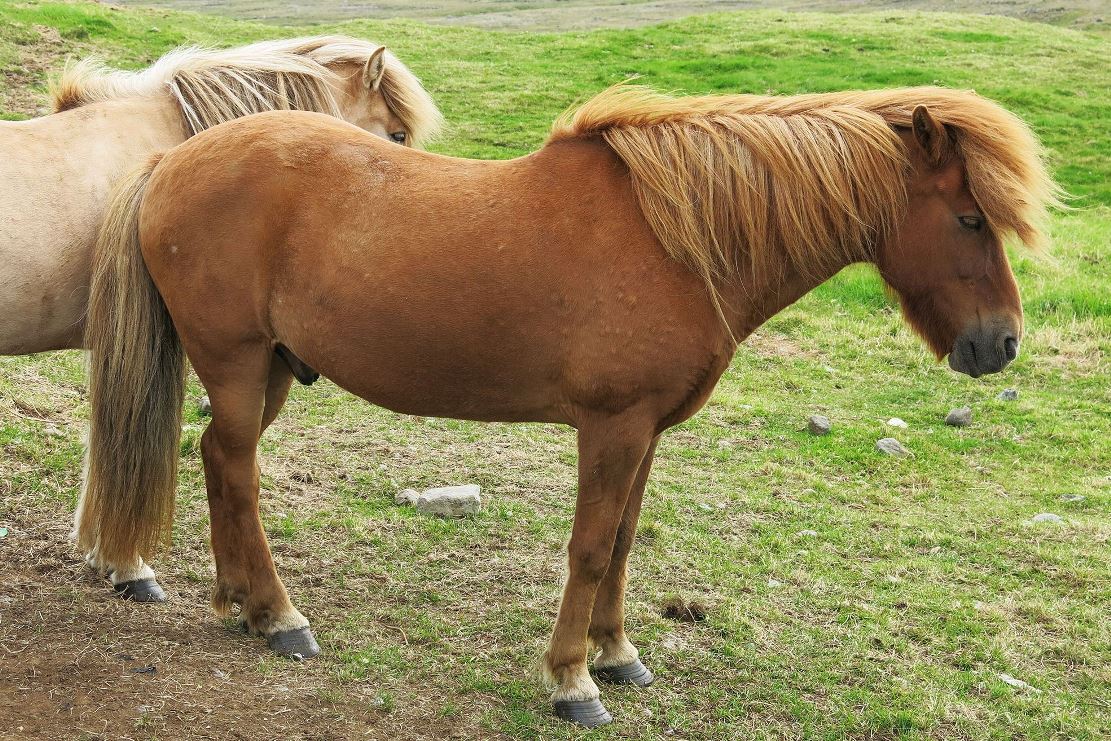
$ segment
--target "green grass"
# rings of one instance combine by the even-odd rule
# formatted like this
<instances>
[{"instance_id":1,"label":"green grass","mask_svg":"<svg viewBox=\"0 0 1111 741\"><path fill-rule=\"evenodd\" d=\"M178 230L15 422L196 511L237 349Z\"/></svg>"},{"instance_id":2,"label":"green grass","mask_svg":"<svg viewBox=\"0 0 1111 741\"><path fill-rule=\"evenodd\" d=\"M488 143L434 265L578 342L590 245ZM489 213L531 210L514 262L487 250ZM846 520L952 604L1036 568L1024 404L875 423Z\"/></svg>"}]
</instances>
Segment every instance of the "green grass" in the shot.
<instances>
[{"instance_id":1,"label":"green grass","mask_svg":"<svg viewBox=\"0 0 1111 741\"><path fill-rule=\"evenodd\" d=\"M767 738L1107 738L1111 733L1111 526L1111 132L1111 78L1104 72L1109 43L1099 35L1001 18L887 12L854 16L754 12L700 17L634 30L528 35L394 21L345 23L333 29L384 41L422 76L452 124L436 151L471 157L512 157L536 148L562 108L632 74L668 90L778 92L936 83L972 87L1022 115L1041 136L1077 210L1056 216L1051 259L1013 255L1028 317L1022 357L1004 376L970 380L936 364L903 324L870 269L847 270L771 321L738 354L705 411L665 436L649 486L629 596L629 632L661 679L650 691L604 690L619 722L598 737ZM554 617L573 500L573 433L547 425L484 425L392 415L324 383L296 392L262 447L264 517L284 579L327 650L313 676L322 700L402 724L438 718L475 736L564 737L532 673ZM76 499L81 457L82 375L78 354L0 360L0 525L24 509L60 518ZM180 42L237 43L290 32L261 25L162 11L116 11L92 4L0 3L0 64L13 73L43 51L35 25L57 28L67 50L97 51L118 65L139 66ZM197 440L204 421L189 407L176 552L160 565L168 583L211 580ZM473 521L430 521L392 504L398 487L478 482L493 499ZM709 605L707 622L681 625L660 617L659 604L674 593ZM893 431L915 454L905 461L881 457L872 446ZM833 418L834 434L818 439L804 433L806 416L817 411ZM965 404L975 411L973 427L953 430L940 422L950 408ZM243 676L288 676L290 665L269 660L243 666ZM64 422L60 437L19 409L40 409ZM1042 692L1016 690L998 679L1001 672L1018 677ZM1029 524L1043 510L1066 518L1062 526ZM1020 390L1016 403L994 399L1005 385ZM884 426L895 415L910 423L906 431Z\"/></svg>"}]
</instances>

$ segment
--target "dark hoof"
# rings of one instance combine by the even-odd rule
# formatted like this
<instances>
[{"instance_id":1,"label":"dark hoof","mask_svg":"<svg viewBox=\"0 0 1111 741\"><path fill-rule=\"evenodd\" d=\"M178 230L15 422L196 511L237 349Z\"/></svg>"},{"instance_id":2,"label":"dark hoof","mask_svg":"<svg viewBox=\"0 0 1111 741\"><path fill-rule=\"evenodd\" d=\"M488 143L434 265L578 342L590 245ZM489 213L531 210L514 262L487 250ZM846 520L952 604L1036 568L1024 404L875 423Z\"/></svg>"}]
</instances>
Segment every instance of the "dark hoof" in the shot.
<instances>
[{"instance_id":1,"label":"dark hoof","mask_svg":"<svg viewBox=\"0 0 1111 741\"><path fill-rule=\"evenodd\" d=\"M278 632L268 637L268 645L272 650L280 655L300 660L314 657L320 653L320 648L308 626L292 630Z\"/></svg>"},{"instance_id":2,"label":"dark hoof","mask_svg":"<svg viewBox=\"0 0 1111 741\"><path fill-rule=\"evenodd\" d=\"M598 699L581 701L573 701L563 700L554 702L554 711L558 718L590 728L608 724L614 720L612 716Z\"/></svg>"},{"instance_id":3,"label":"dark hoof","mask_svg":"<svg viewBox=\"0 0 1111 741\"><path fill-rule=\"evenodd\" d=\"M167 595L154 578L144 578L115 584L114 588L118 595L123 599L146 603L153 602L163 602L167 600Z\"/></svg>"},{"instance_id":4,"label":"dark hoof","mask_svg":"<svg viewBox=\"0 0 1111 741\"><path fill-rule=\"evenodd\" d=\"M647 669L641 661L638 659L628 664L614 667L596 668L595 673L599 680L613 684L631 684L641 687L646 687L652 684L654 680L654 676L651 671Z\"/></svg>"}]
</instances>

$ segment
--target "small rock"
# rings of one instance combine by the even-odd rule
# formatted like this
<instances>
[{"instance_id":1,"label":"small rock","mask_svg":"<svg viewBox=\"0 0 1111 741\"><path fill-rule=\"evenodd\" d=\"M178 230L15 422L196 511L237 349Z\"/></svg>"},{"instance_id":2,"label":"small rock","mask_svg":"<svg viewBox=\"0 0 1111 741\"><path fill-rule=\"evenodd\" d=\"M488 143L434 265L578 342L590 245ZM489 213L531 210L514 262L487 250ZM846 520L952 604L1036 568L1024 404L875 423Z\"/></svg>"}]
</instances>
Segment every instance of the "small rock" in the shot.
<instances>
[{"instance_id":1,"label":"small rock","mask_svg":"<svg viewBox=\"0 0 1111 741\"><path fill-rule=\"evenodd\" d=\"M831 422L828 417L821 415L811 415L808 420L807 428L810 433L817 436L823 436L829 434L831 430Z\"/></svg>"},{"instance_id":2,"label":"small rock","mask_svg":"<svg viewBox=\"0 0 1111 741\"><path fill-rule=\"evenodd\" d=\"M1007 401L1013 401L1018 399L1018 394L1017 390L1013 389L1005 389L999 393L996 398L1000 400Z\"/></svg>"},{"instance_id":3,"label":"small rock","mask_svg":"<svg viewBox=\"0 0 1111 741\"><path fill-rule=\"evenodd\" d=\"M769 578L767 584L768 588L778 588L783 586L783 583L775 579Z\"/></svg>"},{"instance_id":4,"label":"small rock","mask_svg":"<svg viewBox=\"0 0 1111 741\"><path fill-rule=\"evenodd\" d=\"M429 489L420 494L415 503L416 510L426 514L450 517L459 517L476 514L481 510L482 502L479 485L469 484L465 485L441 487Z\"/></svg>"},{"instance_id":5,"label":"small rock","mask_svg":"<svg viewBox=\"0 0 1111 741\"><path fill-rule=\"evenodd\" d=\"M395 496L395 504L400 505L415 506L420 494L417 490L411 488L407 488L398 492Z\"/></svg>"},{"instance_id":6,"label":"small rock","mask_svg":"<svg viewBox=\"0 0 1111 741\"><path fill-rule=\"evenodd\" d=\"M1005 673L1001 673L997 675L1000 680L1009 685L1017 689L1029 690L1038 693L1042 691L1025 682Z\"/></svg>"},{"instance_id":7,"label":"small rock","mask_svg":"<svg viewBox=\"0 0 1111 741\"><path fill-rule=\"evenodd\" d=\"M217 668L212 670L213 675L221 679L228 679L230 675L222 670Z\"/></svg>"},{"instance_id":8,"label":"small rock","mask_svg":"<svg viewBox=\"0 0 1111 741\"><path fill-rule=\"evenodd\" d=\"M1062 523L1065 521L1059 516L1052 513L1039 513L1033 517L1031 521L1035 523L1041 523L1045 522L1052 523Z\"/></svg>"},{"instance_id":9,"label":"small rock","mask_svg":"<svg viewBox=\"0 0 1111 741\"><path fill-rule=\"evenodd\" d=\"M212 406L209 397L206 395L201 397L198 404L198 411L203 416L211 416L212 412Z\"/></svg>"},{"instance_id":10,"label":"small rock","mask_svg":"<svg viewBox=\"0 0 1111 741\"><path fill-rule=\"evenodd\" d=\"M898 457L906 457L910 455L910 451L902 445L899 441L894 438L882 438L876 442L876 449L885 454Z\"/></svg>"},{"instance_id":11,"label":"small rock","mask_svg":"<svg viewBox=\"0 0 1111 741\"><path fill-rule=\"evenodd\" d=\"M970 425L972 421L972 411L970 407L964 406L950 411L945 418L945 424L950 426L959 427L964 427Z\"/></svg>"},{"instance_id":12,"label":"small rock","mask_svg":"<svg viewBox=\"0 0 1111 741\"><path fill-rule=\"evenodd\" d=\"M904 429L908 428L908 424L903 420L894 416L885 423L889 426Z\"/></svg>"},{"instance_id":13,"label":"small rock","mask_svg":"<svg viewBox=\"0 0 1111 741\"><path fill-rule=\"evenodd\" d=\"M797 532L796 535L800 537L818 537L818 532L814 530L810 529L805 529Z\"/></svg>"},{"instance_id":14,"label":"small rock","mask_svg":"<svg viewBox=\"0 0 1111 741\"><path fill-rule=\"evenodd\" d=\"M1077 503L1085 501L1086 497L1084 495L1072 494L1068 494L1066 495L1062 495L1059 499L1059 501L1067 503Z\"/></svg>"}]
</instances>

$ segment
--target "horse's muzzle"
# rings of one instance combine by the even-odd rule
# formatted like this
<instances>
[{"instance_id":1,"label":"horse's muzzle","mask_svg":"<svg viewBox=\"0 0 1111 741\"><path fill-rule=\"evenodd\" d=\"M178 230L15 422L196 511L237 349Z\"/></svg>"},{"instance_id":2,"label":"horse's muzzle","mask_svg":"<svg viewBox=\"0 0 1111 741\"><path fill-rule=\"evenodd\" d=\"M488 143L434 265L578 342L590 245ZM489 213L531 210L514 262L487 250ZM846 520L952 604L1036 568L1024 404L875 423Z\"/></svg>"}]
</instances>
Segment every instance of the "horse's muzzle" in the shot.
<instances>
[{"instance_id":1,"label":"horse's muzzle","mask_svg":"<svg viewBox=\"0 0 1111 741\"><path fill-rule=\"evenodd\" d=\"M949 356L949 367L955 371L977 378L982 375L999 372L1017 357L1019 345L1018 337L1012 329L996 329L986 330L979 328L965 332L957 339Z\"/></svg>"}]
</instances>

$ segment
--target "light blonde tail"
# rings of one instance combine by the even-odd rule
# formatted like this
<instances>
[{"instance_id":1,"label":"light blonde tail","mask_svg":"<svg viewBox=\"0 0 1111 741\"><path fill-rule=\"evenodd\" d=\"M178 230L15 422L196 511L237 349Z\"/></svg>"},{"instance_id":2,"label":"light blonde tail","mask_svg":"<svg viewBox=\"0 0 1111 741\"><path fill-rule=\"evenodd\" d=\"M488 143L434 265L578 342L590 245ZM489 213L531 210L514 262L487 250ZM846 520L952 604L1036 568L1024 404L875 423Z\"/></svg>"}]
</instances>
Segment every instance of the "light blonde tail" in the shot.
<instances>
[{"instance_id":1,"label":"light blonde tail","mask_svg":"<svg viewBox=\"0 0 1111 741\"><path fill-rule=\"evenodd\" d=\"M158 160L157 156L117 184L96 244L85 342L89 350L90 436L86 489L78 532L79 545L88 552L95 548L102 564L128 564L138 555L147 559L168 539L173 516L184 388L185 356L168 312L146 268L140 249L138 222L145 189Z\"/></svg>"}]
</instances>

